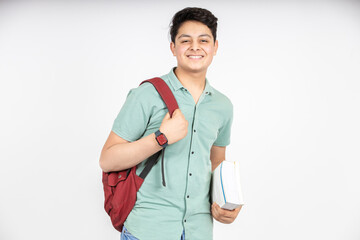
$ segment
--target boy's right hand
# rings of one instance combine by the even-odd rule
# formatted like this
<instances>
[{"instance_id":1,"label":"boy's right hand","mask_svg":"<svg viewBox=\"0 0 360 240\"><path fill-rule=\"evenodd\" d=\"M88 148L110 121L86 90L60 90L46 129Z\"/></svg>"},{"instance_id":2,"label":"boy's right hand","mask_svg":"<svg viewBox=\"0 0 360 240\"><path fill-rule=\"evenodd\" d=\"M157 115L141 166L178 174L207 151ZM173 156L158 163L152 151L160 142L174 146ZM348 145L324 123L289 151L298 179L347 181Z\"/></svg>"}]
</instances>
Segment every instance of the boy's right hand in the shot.
<instances>
[{"instance_id":1,"label":"boy's right hand","mask_svg":"<svg viewBox=\"0 0 360 240\"><path fill-rule=\"evenodd\" d=\"M172 117L170 119L170 115L168 111L161 124L160 128L160 132L164 133L164 134L168 140L169 145L178 141L182 139L187 135L188 129L188 122L185 118L180 109L176 109L173 113Z\"/></svg>"}]
</instances>

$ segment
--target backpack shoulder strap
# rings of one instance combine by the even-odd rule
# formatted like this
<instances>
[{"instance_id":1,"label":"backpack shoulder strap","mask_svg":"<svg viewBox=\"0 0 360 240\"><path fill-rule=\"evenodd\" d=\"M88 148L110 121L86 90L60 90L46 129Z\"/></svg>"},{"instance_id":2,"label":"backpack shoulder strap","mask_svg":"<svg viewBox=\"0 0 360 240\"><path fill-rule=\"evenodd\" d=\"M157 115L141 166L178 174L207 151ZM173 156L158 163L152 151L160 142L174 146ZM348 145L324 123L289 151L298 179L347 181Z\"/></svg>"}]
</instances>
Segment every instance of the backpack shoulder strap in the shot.
<instances>
[{"instance_id":1,"label":"backpack shoulder strap","mask_svg":"<svg viewBox=\"0 0 360 240\"><path fill-rule=\"evenodd\" d=\"M171 118L174 111L179 108L176 100L171 90L163 79L157 77L155 78L149 79L144 81L140 83L140 85L146 82L148 82L152 84L156 89L159 94L166 105L169 112ZM163 186L166 186L164 168L164 160L165 148L151 156L146 163L146 165L142 172L141 172L139 176L143 179L146 177L156 162L160 154L162 153L161 165L162 177L162 182Z\"/></svg>"},{"instance_id":2,"label":"backpack shoulder strap","mask_svg":"<svg viewBox=\"0 0 360 240\"><path fill-rule=\"evenodd\" d=\"M179 108L176 100L172 92L168 86L163 79L157 77L155 78L149 79L142 82L141 83L140 85L146 82L153 84L159 94L165 103L167 107L171 118L174 111Z\"/></svg>"}]
</instances>

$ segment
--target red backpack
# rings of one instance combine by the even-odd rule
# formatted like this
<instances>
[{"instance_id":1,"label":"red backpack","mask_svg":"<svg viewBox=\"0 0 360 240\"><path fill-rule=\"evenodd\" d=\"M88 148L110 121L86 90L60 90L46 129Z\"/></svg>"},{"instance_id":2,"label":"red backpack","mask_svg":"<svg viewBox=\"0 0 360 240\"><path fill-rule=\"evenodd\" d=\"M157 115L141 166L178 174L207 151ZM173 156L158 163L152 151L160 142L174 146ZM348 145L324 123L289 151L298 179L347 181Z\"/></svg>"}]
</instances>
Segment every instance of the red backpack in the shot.
<instances>
[{"instance_id":1,"label":"red backpack","mask_svg":"<svg viewBox=\"0 0 360 240\"><path fill-rule=\"evenodd\" d=\"M166 186L164 175L164 161L165 147L162 150L149 157L147 161L144 169L139 176L136 173L136 166L131 168L116 172L109 172L107 173L103 172L102 179L104 189L105 201L104 206L111 219L114 228L121 232L125 221L135 204L137 192L141 186L146 176L157 161L160 154L162 153L161 167L162 171L162 180L163 186ZM140 85L146 82L152 83L165 103L167 107L171 117L173 113L178 107L176 99L166 83L160 78L155 78L143 81Z\"/></svg>"}]
</instances>

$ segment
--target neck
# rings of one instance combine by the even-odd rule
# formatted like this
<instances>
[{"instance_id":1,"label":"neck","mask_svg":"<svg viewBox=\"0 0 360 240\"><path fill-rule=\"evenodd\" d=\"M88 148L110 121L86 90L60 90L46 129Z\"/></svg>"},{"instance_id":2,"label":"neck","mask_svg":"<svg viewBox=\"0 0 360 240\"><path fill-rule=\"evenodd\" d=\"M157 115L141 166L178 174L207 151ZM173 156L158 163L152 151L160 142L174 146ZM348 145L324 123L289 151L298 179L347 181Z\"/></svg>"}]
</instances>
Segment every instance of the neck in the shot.
<instances>
[{"instance_id":1,"label":"neck","mask_svg":"<svg viewBox=\"0 0 360 240\"><path fill-rule=\"evenodd\" d=\"M203 91L203 90L205 87L205 83L206 71L202 72L191 72L185 71L182 69L178 67L174 70L174 72L178 79L186 89L191 90Z\"/></svg>"}]
</instances>

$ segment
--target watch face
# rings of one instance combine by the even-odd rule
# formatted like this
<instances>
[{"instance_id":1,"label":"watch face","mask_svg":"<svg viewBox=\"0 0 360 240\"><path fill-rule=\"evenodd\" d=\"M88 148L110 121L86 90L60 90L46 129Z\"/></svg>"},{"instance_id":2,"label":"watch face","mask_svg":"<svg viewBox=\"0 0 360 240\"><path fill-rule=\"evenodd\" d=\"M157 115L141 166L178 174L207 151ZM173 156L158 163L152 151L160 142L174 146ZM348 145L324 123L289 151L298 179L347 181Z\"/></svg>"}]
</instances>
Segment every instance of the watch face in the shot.
<instances>
[{"instance_id":1,"label":"watch face","mask_svg":"<svg viewBox=\"0 0 360 240\"><path fill-rule=\"evenodd\" d=\"M160 145L163 145L168 142L167 141L166 137L162 134L158 136L157 139Z\"/></svg>"}]
</instances>

